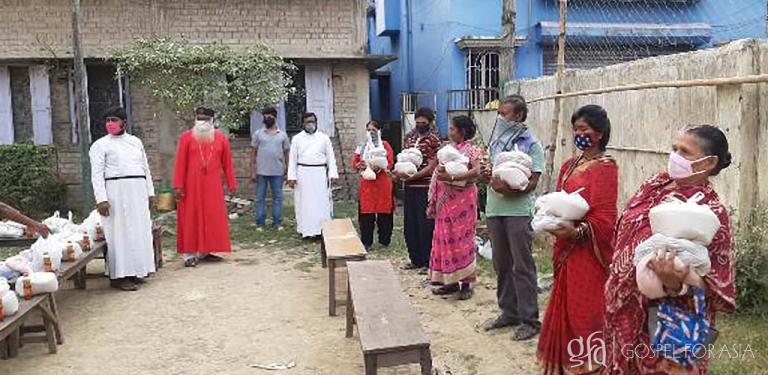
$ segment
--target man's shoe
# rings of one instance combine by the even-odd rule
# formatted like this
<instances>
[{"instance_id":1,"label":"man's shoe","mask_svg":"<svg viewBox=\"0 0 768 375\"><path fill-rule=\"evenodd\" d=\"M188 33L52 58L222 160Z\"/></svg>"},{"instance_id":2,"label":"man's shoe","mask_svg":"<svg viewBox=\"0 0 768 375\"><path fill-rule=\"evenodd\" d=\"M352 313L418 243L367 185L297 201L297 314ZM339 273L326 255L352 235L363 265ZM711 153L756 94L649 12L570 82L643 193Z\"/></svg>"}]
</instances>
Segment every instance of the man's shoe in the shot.
<instances>
[{"instance_id":1,"label":"man's shoe","mask_svg":"<svg viewBox=\"0 0 768 375\"><path fill-rule=\"evenodd\" d=\"M510 319L502 317L503 316L499 316L494 319L490 319L481 325L482 329L487 332L488 331L496 330L507 327L513 327L518 326L522 323L518 320Z\"/></svg>"},{"instance_id":2,"label":"man's shoe","mask_svg":"<svg viewBox=\"0 0 768 375\"><path fill-rule=\"evenodd\" d=\"M526 323L517 328L517 329L514 333L512 339L515 341L524 341L529 340L539 334L540 330L538 326L531 325L531 324Z\"/></svg>"},{"instance_id":3,"label":"man's shoe","mask_svg":"<svg viewBox=\"0 0 768 375\"><path fill-rule=\"evenodd\" d=\"M137 285L128 279L124 278L122 279L110 280L110 286L113 288L123 291L137 291L138 289Z\"/></svg>"}]
</instances>

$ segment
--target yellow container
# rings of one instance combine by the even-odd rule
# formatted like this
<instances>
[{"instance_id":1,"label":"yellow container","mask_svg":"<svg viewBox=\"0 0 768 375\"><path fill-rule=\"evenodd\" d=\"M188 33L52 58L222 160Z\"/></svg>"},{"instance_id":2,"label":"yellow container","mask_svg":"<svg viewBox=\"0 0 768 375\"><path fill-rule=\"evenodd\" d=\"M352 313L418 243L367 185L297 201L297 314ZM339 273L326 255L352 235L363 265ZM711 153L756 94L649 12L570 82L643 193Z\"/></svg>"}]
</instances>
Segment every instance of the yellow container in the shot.
<instances>
[{"instance_id":1,"label":"yellow container","mask_svg":"<svg viewBox=\"0 0 768 375\"><path fill-rule=\"evenodd\" d=\"M163 192L157 196L156 201L156 207L158 211L165 212L169 212L175 209L175 201L174 194L169 192Z\"/></svg>"}]
</instances>

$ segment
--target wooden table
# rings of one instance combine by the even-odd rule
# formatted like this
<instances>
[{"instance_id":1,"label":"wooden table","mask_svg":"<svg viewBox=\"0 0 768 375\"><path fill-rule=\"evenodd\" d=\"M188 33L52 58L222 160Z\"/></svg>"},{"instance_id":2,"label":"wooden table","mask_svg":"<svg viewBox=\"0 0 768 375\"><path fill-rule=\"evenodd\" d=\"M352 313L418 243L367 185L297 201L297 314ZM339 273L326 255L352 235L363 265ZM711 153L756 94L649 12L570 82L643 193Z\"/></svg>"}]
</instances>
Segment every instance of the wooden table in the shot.
<instances>
[{"instance_id":1,"label":"wooden table","mask_svg":"<svg viewBox=\"0 0 768 375\"><path fill-rule=\"evenodd\" d=\"M38 239L30 238L22 238L16 239L2 238L0 241L0 248L9 247L30 247Z\"/></svg>"},{"instance_id":2,"label":"wooden table","mask_svg":"<svg viewBox=\"0 0 768 375\"><path fill-rule=\"evenodd\" d=\"M386 261L365 261L347 263L348 278L347 319L346 334L348 338L353 336L353 325L357 325L364 358L366 375L375 375L378 368L411 363L420 363L423 375L430 375L432 370L432 361L429 340L422 329L418 316L403 293L399 282L390 262Z\"/></svg>"},{"instance_id":3,"label":"wooden table","mask_svg":"<svg viewBox=\"0 0 768 375\"><path fill-rule=\"evenodd\" d=\"M86 289L86 270L87 264L99 256L104 256L107 247L106 242L102 241L94 242L90 251L84 251L80 258L77 259L73 262L62 261L61 266L57 272L58 279L60 284L68 280L73 279L76 288L81 289Z\"/></svg>"},{"instance_id":4,"label":"wooden table","mask_svg":"<svg viewBox=\"0 0 768 375\"><path fill-rule=\"evenodd\" d=\"M335 276L337 267L341 267L345 265L347 261L357 261L366 259L367 253L364 246L360 240L352 222L348 217L344 219L333 219L325 221L322 226L321 255L322 266L328 268L329 282L329 316L335 316L337 303L336 294Z\"/></svg>"},{"instance_id":5,"label":"wooden table","mask_svg":"<svg viewBox=\"0 0 768 375\"><path fill-rule=\"evenodd\" d=\"M54 312L55 301L53 294L48 293L34 296L29 300L22 300L17 313L11 316L6 317L4 321L0 322L0 358L13 358L17 356L20 345L26 343L48 343L49 353L53 354L57 352L57 344L63 343L60 330L58 317ZM24 326L25 321L30 317L32 311L39 311L42 317L43 325ZM35 332L43 332L44 336L36 335L28 335Z\"/></svg>"}]
</instances>

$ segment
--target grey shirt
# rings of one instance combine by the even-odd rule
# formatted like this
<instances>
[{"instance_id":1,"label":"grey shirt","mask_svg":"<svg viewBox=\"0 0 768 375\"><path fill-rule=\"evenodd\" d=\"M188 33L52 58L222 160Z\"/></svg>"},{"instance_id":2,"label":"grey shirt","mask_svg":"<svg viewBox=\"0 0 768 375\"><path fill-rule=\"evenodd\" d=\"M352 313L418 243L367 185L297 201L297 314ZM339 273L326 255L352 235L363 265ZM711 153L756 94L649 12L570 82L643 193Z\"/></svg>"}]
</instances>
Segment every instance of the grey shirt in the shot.
<instances>
[{"instance_id":1,"label":"grey shirt","mask_svg":"<svg viewBox=\"0 0 768 375\"><path fill-rule=\"evenodd\" d=\"M256 174L263 176L283 176L285 169L285 152L290 151L290 141L288 135L282 131L273 134L269 134L266 130L262 128L252 135L252 139L251 146L256 149L257 154L256 159Z\"/></svg>"}]
</instances>

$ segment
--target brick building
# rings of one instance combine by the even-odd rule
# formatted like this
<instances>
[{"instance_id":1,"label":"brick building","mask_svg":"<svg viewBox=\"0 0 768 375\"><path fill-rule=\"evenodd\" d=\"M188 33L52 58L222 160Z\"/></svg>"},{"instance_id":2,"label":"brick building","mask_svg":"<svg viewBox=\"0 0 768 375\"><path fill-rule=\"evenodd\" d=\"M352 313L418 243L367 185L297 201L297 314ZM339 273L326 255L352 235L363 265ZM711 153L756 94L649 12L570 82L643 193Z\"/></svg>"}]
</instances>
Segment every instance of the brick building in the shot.
<instances>
[{"instance_id":1,"label":"brick building","mask_svg":"<svg viewBox=\"0 0 768 375\"><path fill-rule=\"evenodd\" d=\"M169 109L145 90L124 78L118 79L108 57L118 48L132 42L134 38L179 33L196 44L219 43L237 48L261 42L270 46L280 55L300 67L294 81L299 93L280 104L279 125L290 133L297 131L299 113L306 110L319 113L319 129L332 135L337 152L337 162L346 169L342 182L347 186L338 197L342 199L354 193L354 174L350 173L348 160L364 130L364 124L369 118L369 71L387 62L387 57L366 55L366 15L368 0L82 0L82 36L88 76L88 97L92 139L104 134L99 119L105 107L121 104L128 109L131 132L143 138L157 187L169 187L177 136L184 129ZM36 144L53 144L57 148L60 174L73 193L70 197L76 199L80 173L80 156L75 131L74 98L72 74L71 19L67 0L0 0L4 22L0 23L0 144L32 142ZM232 144L237 173L243 186L248 173L247 154L251 131L260 127L260 113L254 112L251 117L251 128L236 132Z\"/></svg>"}]
</instances>

